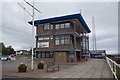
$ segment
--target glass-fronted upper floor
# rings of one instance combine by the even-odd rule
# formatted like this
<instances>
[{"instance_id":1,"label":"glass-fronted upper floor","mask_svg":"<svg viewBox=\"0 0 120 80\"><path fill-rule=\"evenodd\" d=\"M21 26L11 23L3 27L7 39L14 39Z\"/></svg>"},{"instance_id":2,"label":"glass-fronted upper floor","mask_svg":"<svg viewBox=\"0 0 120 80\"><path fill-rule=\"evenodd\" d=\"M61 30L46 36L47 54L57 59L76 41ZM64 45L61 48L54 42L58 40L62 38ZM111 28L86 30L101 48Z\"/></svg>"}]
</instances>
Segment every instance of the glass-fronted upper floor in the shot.
<instances>
[{"instance_id":1,"label":"glass-fronted upper floor","mask_svg":"<svg viewBox=\"0 0 120 80\"><path fill-rule=\"evenodd\" d=\"M54 23L46 23L42 24L37 27L37 35L42 34L47 34L54 33L55 34L60 33L73 32L77 32L78 34L82 33L80 32L80 28L82 32L83 31L83 27L82 29L79 25L73 23L73 21L68 21L70 22L66 22Z\"/></svg>"},{"instance_id":2,"label":"glass-fronted upper floor","mask_svg":"<svg viewBox=\"0 0 120 80\"><path fill-rule=\"evenodd\" d=\"M65 22L67 23L59 23L55 24L55 25L55 29L63 29L70 28L71 24L70 22ZM51 30L49 29L53 30L53 27L54 25L49 23L45 23L44 26L44 30Z\"/></svg>"}]
</instances>

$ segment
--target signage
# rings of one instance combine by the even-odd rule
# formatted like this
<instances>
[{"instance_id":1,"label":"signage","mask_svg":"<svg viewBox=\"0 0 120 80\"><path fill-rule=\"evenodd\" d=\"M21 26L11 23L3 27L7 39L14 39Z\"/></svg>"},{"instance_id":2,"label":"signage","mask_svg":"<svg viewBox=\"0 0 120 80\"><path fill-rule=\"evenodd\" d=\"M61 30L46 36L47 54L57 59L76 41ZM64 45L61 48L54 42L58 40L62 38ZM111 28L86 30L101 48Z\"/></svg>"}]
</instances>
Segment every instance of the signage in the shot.
<instances>
[{"instance_id":1,"label":"signage","mask_svg":"<svg viewBox=\"0 0 120 80\"><path fill-rule=\"evenodd\" d=\"M38 42L38 48L49 47L49 42Z\"/></svg>"}]
</instances>

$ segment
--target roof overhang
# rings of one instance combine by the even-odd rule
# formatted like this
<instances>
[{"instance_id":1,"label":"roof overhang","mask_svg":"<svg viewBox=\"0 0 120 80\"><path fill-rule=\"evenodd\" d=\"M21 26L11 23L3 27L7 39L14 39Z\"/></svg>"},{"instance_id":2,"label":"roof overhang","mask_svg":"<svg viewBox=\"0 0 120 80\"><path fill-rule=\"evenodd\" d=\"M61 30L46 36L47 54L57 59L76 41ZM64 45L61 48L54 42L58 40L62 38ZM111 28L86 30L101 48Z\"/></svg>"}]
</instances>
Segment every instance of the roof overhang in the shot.
<instances>
[{"instance_id":1,"label":"roof overhang","mask_svg":"<svg viewBox=\"0 0 120 80\"><path fill-rule=\"evenodd\" d=\"M59 21L73 19L78 19L88 33L90 33L91 32L88 26L80 13L79 14L75 14L63 16L51 18L39 20L35 20L34 23L35 25L40 24L49 23ZM32 21L27 22L32 25Z\"/></svg>"}]
</instances>

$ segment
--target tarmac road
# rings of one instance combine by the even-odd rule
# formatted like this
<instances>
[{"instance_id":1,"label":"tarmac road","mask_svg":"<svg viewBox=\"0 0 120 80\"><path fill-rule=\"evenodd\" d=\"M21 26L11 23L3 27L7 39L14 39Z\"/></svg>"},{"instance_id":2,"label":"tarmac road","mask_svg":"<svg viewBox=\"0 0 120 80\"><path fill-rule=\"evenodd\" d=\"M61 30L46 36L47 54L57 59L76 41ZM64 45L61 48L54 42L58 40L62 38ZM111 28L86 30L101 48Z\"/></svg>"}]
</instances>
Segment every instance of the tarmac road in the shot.
<instances>
[{"instance_id":1,"label":"tarmac road","mask_svg":"<svg viewBox=\"0 0 120 80\"><path fill-rule=\"evenodd\" d=\"M28 57L22 57L19 59L14 60L2 61L2 67L3 75L5 71L11 71L16 70L20 63L25 63L29 68L31 65L31 60L29 59L26 58Z\"/></svg>"}]
</instances>

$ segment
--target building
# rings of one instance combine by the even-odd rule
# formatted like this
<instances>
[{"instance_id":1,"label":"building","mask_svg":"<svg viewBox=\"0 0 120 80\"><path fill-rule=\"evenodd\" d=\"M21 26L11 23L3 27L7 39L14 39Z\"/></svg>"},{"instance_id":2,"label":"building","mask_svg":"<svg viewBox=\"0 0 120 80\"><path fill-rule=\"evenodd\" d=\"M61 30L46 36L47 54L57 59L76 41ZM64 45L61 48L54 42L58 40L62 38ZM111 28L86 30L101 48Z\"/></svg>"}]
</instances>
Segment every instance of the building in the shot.
<instances>
[{"instance_id":1,"label":"building","mask_svg":"<svg viewBox=\"0 0 120 80\"><path fill-rule=\"evenodd\" d=\"M90 50L90 58L104 58L106 54L106 51L104 50Z\"/></svg>"},{"instance_id":2,"label":"building","mask_svg":"<svg viewBox=\"0 0 120 80\"><path fill-rule=\"evenodd\" d=\"M81 60L84 56L89 55L89 38L88 33L90 33L91 32L83 18L81 14L79 13L80 14L75 14L63 16L51 18L40 20L38 20L34 21L36 28L36 56L38 60L42 60L46 62L51 61L53 61L57 63L72 62L76 62ZM29 24L32 24L32 22L29 22Z\"/></svg>"},{"instance_id":3,"label":"building","mask_svg":"<svg viewBox=\"0 0 120 80\"><path fill-rule=\"evenodd\" d=\"M25 50L18 50L17 52L16 50L16 55L25 55L29 54L29 51Z\"/></svg>"}]
</instances>

